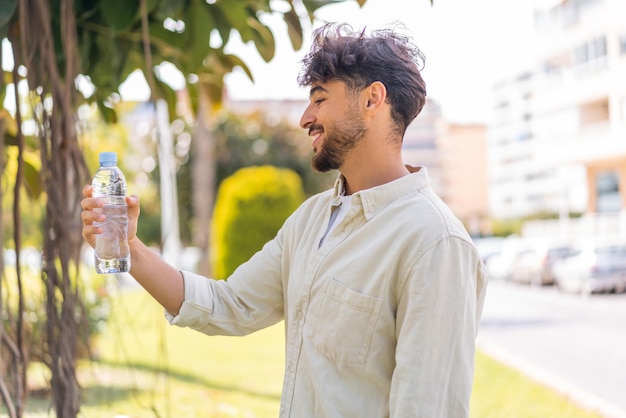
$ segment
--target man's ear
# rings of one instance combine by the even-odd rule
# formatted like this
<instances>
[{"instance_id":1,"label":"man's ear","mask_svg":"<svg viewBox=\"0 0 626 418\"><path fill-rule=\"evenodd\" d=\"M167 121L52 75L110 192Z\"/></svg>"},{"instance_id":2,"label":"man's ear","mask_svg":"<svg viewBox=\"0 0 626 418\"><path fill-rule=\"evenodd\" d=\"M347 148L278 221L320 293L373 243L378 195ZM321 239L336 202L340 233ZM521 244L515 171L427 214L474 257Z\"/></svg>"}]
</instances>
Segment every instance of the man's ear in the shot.
<instances>
[{"instance_id":1,"label":"man's ear","mask_svg":"<svg viewBox=\"0 0 626 418\"><path fill-rule=\"evenodd\" d=\"M363 90L364 96L364 106L363 110L366 112L377 111L384 105L387 100L387 89L384 84L379 81L375 81Z\"/></svg>"},{"instance_id":2,"label":"man's ear","mask_svg":"<svg viewBox=\"0 0 626 418\"><path fill-rule=\"evenodd\" d=\"M386 96L387 94L385 85L379 81L374 81L365 90L366 94L365 101L366 109L372 110L377 109L386 102Z\"/></svg>"}]
</instances>

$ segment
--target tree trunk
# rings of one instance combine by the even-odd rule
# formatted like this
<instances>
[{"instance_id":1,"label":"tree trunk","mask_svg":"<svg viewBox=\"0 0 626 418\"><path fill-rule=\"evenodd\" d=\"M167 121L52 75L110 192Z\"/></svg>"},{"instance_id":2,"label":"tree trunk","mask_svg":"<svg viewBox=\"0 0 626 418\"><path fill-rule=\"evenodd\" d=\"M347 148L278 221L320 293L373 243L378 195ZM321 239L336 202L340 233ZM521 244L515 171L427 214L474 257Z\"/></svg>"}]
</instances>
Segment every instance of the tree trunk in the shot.
<instances>
[{"instance_id":1,"label":"tree trunk","mask_svg":"<svg viewBox=\"0 0 626 418\"><path fill-rule=\"evenodd\" d=\"M212 106L207 95L200 89L198 96L198 108L193 139L192 195L195 223L193 240L195 246L201 250L201 256L198 266L198 273L208 276L211 274L211 267L209 246L210 242L210 226L215 196L215 140L212 134L210 119L212 111Z\"/></svg>"},{"instance_id":2,"label":"tree trunk","mask_svg":"<svg viewBox=\"0 0 626 418\"><path fill-rule=\"evenodd\" d=\"M46 362L51 371L51 385L56 416L67 418L77 417L80 406L80 392L76 374L78 340L84 317L77 279L82 242L81 233L80 203L82 186L89 181L89 174L78 144L76 129L75 89L74 83L78 70L78 54L75 15L73 0L61 0L59 16L64 57L63 64L64 74L60 74L54 47L55 40L51 26L52 18L49 0L19 0L20 38L11 40L13 45L21 45L21 54L16 54L15 66L24 65L28 70L27 77L30 91L38 91L40 101L34 105L33 116L36 122L40 141L41 173L47 200L44 224L44 239L42 277L46 291L46 337L43 351L48 354ZM51 107L43 105L45 101L50 101Z\"/></svg>"},{"instance_id":3,"label":"tree trunk","mask_svg":"<svg viewBox=\"0 0 626 418\"><path fill-rule=\"evenodd\" d=\"M18 410L16 410L15 403L10 388L16 388L18 385L9 376L8 369L19 363L19 358L15 355L18 351L9 350L10 348L5 351L4 347L12 347L12 342L5 330L5 315L3 303L4 299L2 292L2 280L4 280L4 245L0 249L0 317L4 317L0 324L0 398L4 405L9 418L17 418ZM0 173L4 173L4 157L5 153L4 144L5 127L4 120L0 118ZM0 237L3 236L3 223L0 221ZM3 219L3 205L0 205L0 219ZM3 191L0 187L0 202L3 202ZM3 79L0 79L0 90L2 90ZM2 66L2 59L0 56L0 69ZM21 401L16 399L19 403Z\"/></svg>"}]
</instances>

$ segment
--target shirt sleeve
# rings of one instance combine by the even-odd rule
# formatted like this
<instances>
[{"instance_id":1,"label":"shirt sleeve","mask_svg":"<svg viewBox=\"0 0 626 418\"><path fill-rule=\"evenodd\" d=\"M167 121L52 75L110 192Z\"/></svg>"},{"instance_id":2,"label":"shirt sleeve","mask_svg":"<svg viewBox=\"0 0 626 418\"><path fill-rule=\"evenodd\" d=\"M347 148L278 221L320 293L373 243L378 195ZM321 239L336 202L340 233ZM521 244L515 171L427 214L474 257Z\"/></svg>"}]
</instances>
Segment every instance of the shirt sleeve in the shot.
<instances>
[{"instance_id":1,"label":"shirt sleeve","mask_svg":"<svg viewBox=\"0 0 626 418\"><path fill-rule=\"evenodd\" d=\"M451 237L442 240L418 259L409 274L400 296L396 320L397 347L396 352L396 365L392 379L390 398L390 416L399 418L409 416L452 418L469 417L469 405L473 379L476 336L485 296L486 274L485 267L472 244L461 238Z\"/></svg>"},{"instance_id":2,"label":"shirt sleeve","mask_svg":"<svg viewBox=\"0 0 626 418\"><path fill-rule=\"evenodd\" d=\"M235 272L226 280L215 280L189 272L183 272L184 282L184 301L178 315L174 316L166 312L165 315L170 324L193 329L211 335L245 335L272 325L280 321L284 316L281 265L282 253L281 234L279 230L277 237L270 241L249 260L237 268Z\"/></svg>"}]
</instances>

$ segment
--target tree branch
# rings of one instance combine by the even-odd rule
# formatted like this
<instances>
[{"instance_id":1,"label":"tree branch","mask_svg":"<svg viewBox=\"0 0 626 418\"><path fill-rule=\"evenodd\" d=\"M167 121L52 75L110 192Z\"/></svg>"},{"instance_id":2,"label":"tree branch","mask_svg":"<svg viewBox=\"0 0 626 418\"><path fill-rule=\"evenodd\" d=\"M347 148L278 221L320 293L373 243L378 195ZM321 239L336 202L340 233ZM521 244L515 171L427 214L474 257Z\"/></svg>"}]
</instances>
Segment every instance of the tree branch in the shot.
<instances>
[{"instance_id":1,"label":"tree branch","mask_svg":"<svg viewBox=\"0 0 626 418\"><path fill-rule=\"evenodd\" d=\"M146 64L145 75L151 91L151 100L154 101L157 93L153 67L148 20L147 5L146 0L140 0L142 29L142 39L144 55Z\"/></svg>"}]
</instances>

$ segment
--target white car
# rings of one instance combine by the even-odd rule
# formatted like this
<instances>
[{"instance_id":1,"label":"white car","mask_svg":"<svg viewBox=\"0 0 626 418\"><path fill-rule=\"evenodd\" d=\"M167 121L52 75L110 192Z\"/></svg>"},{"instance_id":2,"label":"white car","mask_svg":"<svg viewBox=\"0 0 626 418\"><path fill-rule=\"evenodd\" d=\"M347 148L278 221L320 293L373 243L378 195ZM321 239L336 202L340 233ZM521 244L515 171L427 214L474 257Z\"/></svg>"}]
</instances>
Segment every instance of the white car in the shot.
<instances>
[{"instance_id":1,"label":"white car","mask_svg":"<svg viewBox=\"0 0 626 418\"><path fill-rule=\"evenodd\" d=\"M590 242L575 247L570 256L556 261L553 267L554 278L559 289L568 292L574 292L586 294L608 292L616 292L620 293L626 291L626 243L596 243Z\"/></svg>"}]
</instances>

